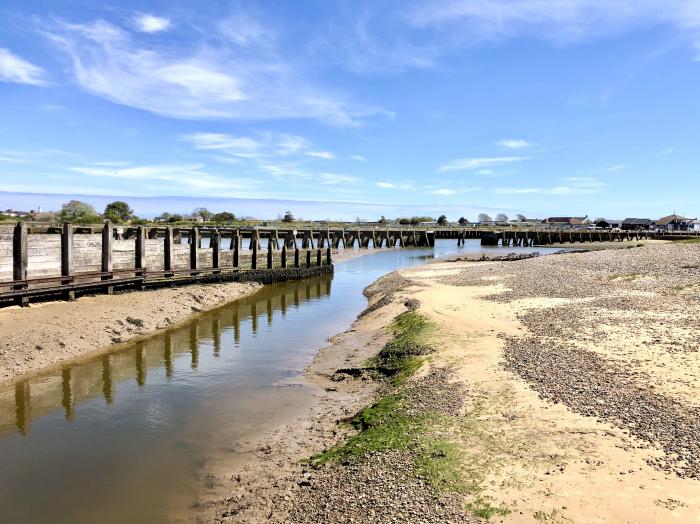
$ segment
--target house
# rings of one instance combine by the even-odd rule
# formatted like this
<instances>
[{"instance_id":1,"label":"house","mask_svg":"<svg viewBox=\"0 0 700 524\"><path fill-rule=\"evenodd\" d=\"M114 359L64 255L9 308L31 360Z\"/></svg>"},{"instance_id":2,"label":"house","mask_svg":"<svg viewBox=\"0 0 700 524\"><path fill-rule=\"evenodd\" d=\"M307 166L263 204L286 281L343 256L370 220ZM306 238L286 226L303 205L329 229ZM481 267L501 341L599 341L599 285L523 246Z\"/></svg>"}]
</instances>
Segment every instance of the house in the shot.
<instances>
[{"instance_id":1,"label":"house","mask_svg":"<svg viewBox=\"0 0 700 524\"><path fill-rule=\"evenodd\" d=\"M621 229L623 220L621 219L607 219L601 218L596 220L595 224L596 228L603 229L609 229L607 230L615 229L617 230Z\"/></svg>"},{"instance_id":2,"label":"house","mask_svg":"<svg viewBox=\"0 0 700 524\"><path fill-rule=\"evenodd\" d=\"M579 228L590 222L589 221L586 215L585 217L550 217L545 219L544 223L555 226L560 227L575 227Z\"/></svg>"},{"instance_id":3,"label":"house","mask_svg":"<svg viewBox=\"0 0 700 524\"><path fill-rule=\"evenodd\" d=\"M689 231L700 232L700 220L696 219L689 223Z\"/></svg>"},{"instance_id":4,"label":"house","mask_svg":"<svg viewBox=\"0 0 700 524\"><path fill-rule=\"evenodd\" d=\"M626 231L643 230L649 230L656 229L657 223L651 219L643 218L627 218L622 221L621 229Z\"/></svg>"},{"instance_id":5,"label":"house","mask_svg":"<svg viewBox=\"0 0 700 524\"><path fill-rule=\"evenodd\" d=\"M657 222L658 227L665 230L670 231L687 231L690 223L694 221L695 219L686 218L676 214L673 214L668 216L660 218Z\"/></svg>"}]
</instances>

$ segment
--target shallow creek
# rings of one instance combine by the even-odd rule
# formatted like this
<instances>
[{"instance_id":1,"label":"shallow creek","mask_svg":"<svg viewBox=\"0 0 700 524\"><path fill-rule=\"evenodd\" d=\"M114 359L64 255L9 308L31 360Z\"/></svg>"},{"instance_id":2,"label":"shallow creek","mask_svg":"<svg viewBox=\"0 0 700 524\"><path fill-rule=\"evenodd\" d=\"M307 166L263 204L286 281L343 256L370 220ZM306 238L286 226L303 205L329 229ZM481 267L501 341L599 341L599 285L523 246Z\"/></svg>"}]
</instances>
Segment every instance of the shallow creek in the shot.
<instances>
[{"instance_id":1,"label":"shallow creek","mask_svg":"<svg viewBox=\"0 0 700 524\"><path fill-rule=\"evenodd\" d=\"M95 357L65 365L0 389L0 523L104 523L189 521L191 508L206 481L201 470L218 453L236 453L237 444L251 438L260 428L296 417L312 400L313 388L298 378L302 370L330 337L348 328L367 303L361 290L379 277L395 269L413 266L432 258L457 253L549 252L546 248L481 248L476 240L458 248L454 240L438 240L435 249L389 249L337 263L334 276L266 286L256 294L193 317L184 323ZM226 442L213 442L213 435L226 435Z\"/></svg>"}]
</instances>

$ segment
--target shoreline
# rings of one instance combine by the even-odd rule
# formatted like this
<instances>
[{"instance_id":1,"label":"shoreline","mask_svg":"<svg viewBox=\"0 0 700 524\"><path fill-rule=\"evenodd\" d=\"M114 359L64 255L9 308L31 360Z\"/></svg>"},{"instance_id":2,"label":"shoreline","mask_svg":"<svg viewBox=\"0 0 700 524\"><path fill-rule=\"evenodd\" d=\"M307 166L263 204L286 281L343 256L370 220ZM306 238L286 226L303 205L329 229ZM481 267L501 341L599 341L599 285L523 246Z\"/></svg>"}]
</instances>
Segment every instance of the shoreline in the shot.
<instances>
[{"instance_id":1,"label":"shoreline","mask_svg":"<svg viewBox=\"0 0 700 524\"><path fill-rule=\"evenodd\" d=\"M540 354L541 367L525 351L539 340L555 346L569 340L579 350L579 366L598 365L615 372L605 383L614 396L601 397L612 407L631 390L632 398L646 387L644 377L651 377L662 401L654 409L665 410L670 398L678 409L664 424L677 425L676 441L700 445L693 436L700 378L691 339L700 334L700 327L690 334L675 321L666 293L679 293L694 311L700 310L696 274L700 266L700 250L676 245L658 245L632 250L599 251L505 262L433 261L413 269L398 271L372 285L367 312L359 316L349 330L333 338L305 371L304 380L318 388L311 407L294 422L278 426L254 439L234 468L218 470L213 488L201 498L199 518L204 522L319 522L411 522L473 522L476 517L498 515L498 522L574 521L647 522L691 518L700 510L696 470L673 461L673 452L688 453L663 440L664 434L635 432L634 425L645 419L644 412L633 412L630 423L595 411L597 397L571 393L568 382L578 374L557 375L557 352ZM386 328L398 314L417 304L417 311L437 327L430 343L436 347L418 372L398 391L416 391L420 402L451 407L449 417L465 427L453 436L461 464L457 471L471 487L464 492L436 491L404 466L413 458L387 448L358 462L326 464L316 469L304 462L322 451L336 448L357 432L341 422L395 389L363 372L366 360L377 353L390 338ZM625 339L639 339L639 320L649 314L664 319L665 344L679 343L691 352L668 352L657 338L643 334L641 345L658 359L640 359L637 346ZM616 332L610 333L603 319L593 339L586 318L571 312L588 308L614 317ZM688 267L683 275L667 276L665 267ZM639 299L649 306L637 313L626 304ZM412 494L409 501L396 498L392 488ZM542 331L541 320L551 318L555 322ZM543 286L537 280L545 275L551 279ZM683 375L691 359L696 365ZM435 503L443 513L432 514ZM375 481L383 488L373 491Z\"/></svg>"}]
</instances>

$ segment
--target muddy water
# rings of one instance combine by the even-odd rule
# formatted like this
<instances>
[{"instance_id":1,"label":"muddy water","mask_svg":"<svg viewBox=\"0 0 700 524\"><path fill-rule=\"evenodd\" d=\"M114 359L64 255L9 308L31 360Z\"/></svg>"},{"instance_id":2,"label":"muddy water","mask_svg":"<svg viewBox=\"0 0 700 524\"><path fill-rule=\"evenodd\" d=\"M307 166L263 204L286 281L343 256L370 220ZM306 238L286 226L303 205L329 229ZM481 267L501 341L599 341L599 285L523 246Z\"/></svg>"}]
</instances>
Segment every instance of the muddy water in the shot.
<instances>
[{"instance_id":1,"label":"muddy water","mask_svg":"<svg viewBox=\"0 0 700 524\"><path fill-rule=\"evenodd\" d=\"M0 523L103 523L188 521L191 507L207 481L199 475L213 454L231 453L261 427L296 416L311 401L313 390L295 378L329 337L346 329L366 304L362 289L381 275L398 268L416 265L430 258L456 252L478 252L482 250L474 241L459 249L453 241L438 241L435 251L423 249L386 250L337 264L335 276L267 286L256 294L198 316L174 328L124 346L108 354L67 365L0 390ZM212 435L227 436L212 449ZM506 252L501 248L484 248L490 252ZM506 251L531 251L526 248L510 248Z\"/></svg>"}]
</instances>

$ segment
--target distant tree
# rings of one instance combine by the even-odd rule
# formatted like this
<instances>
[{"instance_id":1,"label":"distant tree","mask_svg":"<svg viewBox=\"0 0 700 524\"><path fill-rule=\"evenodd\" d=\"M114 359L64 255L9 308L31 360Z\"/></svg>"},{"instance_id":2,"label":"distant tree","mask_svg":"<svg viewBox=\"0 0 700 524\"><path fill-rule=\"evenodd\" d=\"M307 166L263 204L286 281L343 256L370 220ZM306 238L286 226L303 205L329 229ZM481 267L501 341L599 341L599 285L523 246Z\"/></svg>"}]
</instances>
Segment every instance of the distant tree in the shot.
<instances>
[{"instance_id":1,"label":"distant tree","mask_svg":"<svg viewBox=\"0 0 700 524\"><path fill-rule=\"evenodd\" d=\"M149 220L135 216L133 216L131 220L131 224L134 225L147 225L149 222Z\"/></svg>"},{"instance_id":2,"label":"distant tree","mask_svg":"<svg viewBox=\"0 0 700 524\"><path fill-rule=\"evenodd\" d=\"M63 205L60 213L59 214L59 220L63 222L71 222L82 223L99 222L100 218L93 206L78 200L71 200Z\"/></svg>"},{"instance_id":3,"label":"distant tree","mask_svg":"<svg viewBox=\"0 0 700 524\"><path fill-rule=\"evenodd\" d=\"M398 222L400 225L407 225L411 224L411 219L407 218L400 218L399 217Z\"/></svg>"},{"instance_id":4,"label":"distant tree","mask_svg":"<svg viewBox=\"0 0 700 524\"><path fill-rule=\"evenodd\" d=\"M229 224L236 220L235 214L228 212L219 212L221 213L214 214L211 218L213 222L220 223L227 223Z\"/></svg>"},{"instance_id":5,"label":"distant tree","mask_svg":"<svg viewBox=\"0 0 700 524\"><path fill-rule=\"evenodd\" d=\"M382 215L379 220L378 223L381 224L386 224L387 222L386 216Z\"/></svg>"},{"instance_id":6,"label":"distant tree","mask_svg":"<svg viewBox=\"0 0 700 524\"><path fill-rule=\"evenodd\" d=\"M469 223L469 221L464 217L460 217L460 218L458 221L459 225L461 225L463 226Z\"/></svg>"},{"instance_id":7,"label":"distant tree","mask_svg":"<svg viewBox=\"0 0 700 524\"><path fill-rule=\"evenodd\" d=\"M508 222L509 218L506 214L502 213L498 213L495 218L496 222L501 222L499 223Z\"/></svg>"},{"instance_id":8,"label":"distant tree","mask_svg":"<svg viewBox=\"0 0 700 524\"><path fill-rule=\"evenodd\" d=\"M171 223L183 222L184 218L182 215L178 214L173 214L168 218L168 222Z\"/></svg>"},{"instance_id":9,"label":"distant tree","mask_svg":"<svg viewBox=\"0 0 700 524\"><path fill-rule=\"evenodd\" d=\"M133 211L126 202L120 201L115 201L106 205L103 215L103 217L115 223L121 223L130 221L133 217Z\"/></svg>"},{"instance_id":10,"label":"distant tree","mask_svg":"<svg viewBox=\"0 0 700 524\"><path fill-rule=\"evenodd\" d=\"M442 216L441 214L437 220L437 224L443 226L447 224L448 222L446 215L443 214Z\"/></svg>"},{"instance_id":11,"label":"distant tree","mask_svg":"<svg viewBox=\"0 0 700 524\"><path fill-rule=\"evenodd\" d=\"M492 218L488 214L484 213L480 213L478 216L478 221L481 223L487 223L492 222Z\"/></svg>"},{"instance_id":12,"label":"distant tree","mask_svg":"<svg viewBox=\"0 0 700 524\"><path fill-rule=\"evenodd\" d=\"M516 219L521 222L523 222L527 220L525 216L522 214L516 214Z\"/></svg>"},{"instance_id":13,"label":"distant tree","mask_svg":"<svg viewBox=\"0 0 700 524\"><path fill-rule=\"evenodd\" d=\"M169 222L172 216L169 212L164 212L159 215L155 217L155 220L163 222Z\"/></svg>"},{"instance_id":14,"label":"distant tree","mask_svg":"<svg viewBox=\"0 0 700 524\"><path fill-rule=\"evenodd\" d=\"M210 220L212 216L212 213L207 209L203 207L198 207L200 208L195 208L192 213L192 217L195 218L200 218L205 222Z\"/></svg>"},{"instance_id":15,"label":"distant tree","mask_svg":"<svg viewBox=\"0 0 700 524\"><path fill-rule=\"evenodd\" d=\"M282 221L288 223L296 221L291 211L287 210L289 211L286 211L282 219Z\"/></svg>"}]
</instances>

